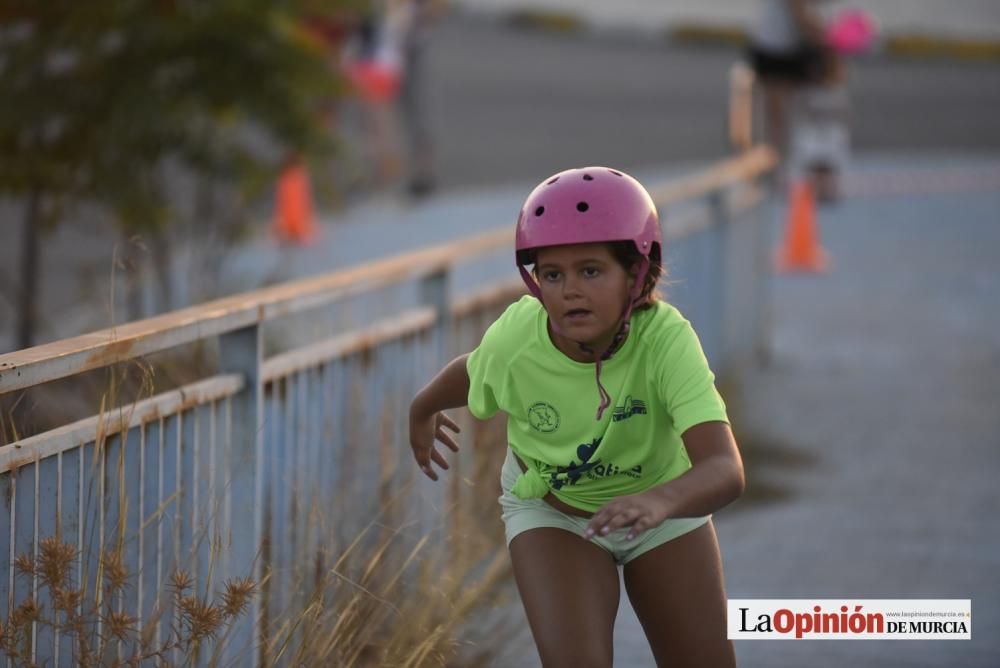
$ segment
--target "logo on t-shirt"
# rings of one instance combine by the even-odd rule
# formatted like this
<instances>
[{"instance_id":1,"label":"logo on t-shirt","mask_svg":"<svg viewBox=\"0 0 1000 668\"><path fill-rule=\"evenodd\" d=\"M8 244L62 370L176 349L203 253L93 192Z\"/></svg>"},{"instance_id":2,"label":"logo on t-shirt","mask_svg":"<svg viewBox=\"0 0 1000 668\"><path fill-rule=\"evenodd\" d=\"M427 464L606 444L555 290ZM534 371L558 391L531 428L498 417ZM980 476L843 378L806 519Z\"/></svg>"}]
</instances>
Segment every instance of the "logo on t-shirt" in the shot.
<instances>
[{"instance_id":1,"label":"logo on t-shirt","mask_svg":"<svg viewBox=\"0 0 1000 668\"><path fill-rule=\"evenodd\" d=\"M643 415L647 413L646 405L644 401L637 399L633 400L629 394L626 398L623 406L616 406L613 411L612 418L612 422L619 422L627 419L634 415Z\"/></svg>"},{"instance_id":2,"label":"logo on t-shirt","mask_svg":"<svg viewBox=\"0 0 1000 668\"><path fill-rule=\"evenodd\" d=\"M579 464L573 459L567 466L557 466L550 476L549 484L554 489L558 490L567 484L575 485L582 476L600 464L600 460L590 460L601 443L602 438L598 437L589 443L580 444L577 448L577 455L581 460Z\"/></svg>"},{"instance_id":3,"label":"logo on t-shirt","mask_svg":"<svg viewBox=\"0 0 1000 668\"><path fill-rule=\"evenodd\" d=\"M544 433L553 432L559 427L560 421L559 415L555 408L549 404L544 402L537 402L528 409L528 416L529 424L536 430Z\"/></svg>"}]
</instances>

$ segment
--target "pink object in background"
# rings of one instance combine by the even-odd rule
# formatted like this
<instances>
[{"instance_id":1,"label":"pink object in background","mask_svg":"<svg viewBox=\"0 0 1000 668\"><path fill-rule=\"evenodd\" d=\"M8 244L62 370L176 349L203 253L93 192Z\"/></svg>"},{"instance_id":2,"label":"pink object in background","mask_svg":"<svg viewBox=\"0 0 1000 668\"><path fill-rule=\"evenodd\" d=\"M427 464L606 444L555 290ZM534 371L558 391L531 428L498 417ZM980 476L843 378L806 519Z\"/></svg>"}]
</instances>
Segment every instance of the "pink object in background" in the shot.
<instances>
[{"instance_id":1,"label":"pink object in background","mask_svg":"<svg viewBox=\"0 0 1000 668\"><path fill-rule=\"evenodd\" d=\"M849 55L860 53L869 50L873 45L878 32L876 21L867 11L854 8L841 11L827 28L827 41L834 50L842 54Z\"/></svg>"}]
</instances>

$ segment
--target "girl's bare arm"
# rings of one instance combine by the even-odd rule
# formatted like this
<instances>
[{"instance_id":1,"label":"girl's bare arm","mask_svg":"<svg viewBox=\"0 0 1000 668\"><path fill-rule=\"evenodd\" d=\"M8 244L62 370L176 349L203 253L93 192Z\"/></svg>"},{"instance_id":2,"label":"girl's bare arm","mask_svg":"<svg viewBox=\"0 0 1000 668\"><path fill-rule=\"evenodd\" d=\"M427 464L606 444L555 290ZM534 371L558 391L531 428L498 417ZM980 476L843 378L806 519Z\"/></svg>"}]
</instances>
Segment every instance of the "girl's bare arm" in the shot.
<instances>
[{"instance_id":1,"label":"girl's bare arm","mask_svg":"<svg viewBox=\"0 0 1000 668\"><path fill-rule=\"evenodd\" d=\"M669 517L697 517L713 513L741 496L745 487L744 471L741 456L729 425L724 422L706 422L692 427L682 434L682 439L692 463L692 468L677 478L656 488L669 510Z\"/></svg>"},{"instance_id":2,"label":"girl's bare arm","mask_svg":"<svg viewBox=\"0 0 1000 668\"><path fill-rule=\"evenodd\" d=\"M435 440L440 441L454 452L458 452L458 445L451 434L445 431L445 427L456 434L461 430L451 418L444 414L443 410L467 405L470 382L466 366L467 354L454 359L423 388L417 394L411 402L409 420L409 437L415 459L425 475L435 481L439 478L431 465L432 461L445 471L449 466L443 455L435 448Z\"/></svg>"},{"instance_id":3,"label":"girl's bare arm","mask_svg":"<svg viewBox=\"0 0 1000 668\"><path fill-rule=\"evenodd\" d=\"M423 388L415 396L411 405L411 415L415 412L420 415L427 416L440 411L467 405L470 382L466 366L469 354L465 354L456 358L449 363Z\"/></svg>"},{"instance_id":4,"label":"girl's bare arm","mask_svg":"<svg viewBox=\"0 0 1000 668\"><path fill-rule=\"evenodd\" d=\"M603 507L592 517L585 535L588 539L596 534L604 535L624 526L632 527L628 537L634 537L643 531L659 525L666 519L684 517L700 517L717 511L743 494L745 484L742 460L730 427L724 422L706 422L692 427L681 435L693 467L677 478L637 494L617 498Z\"/></svg>"}]
</instances>

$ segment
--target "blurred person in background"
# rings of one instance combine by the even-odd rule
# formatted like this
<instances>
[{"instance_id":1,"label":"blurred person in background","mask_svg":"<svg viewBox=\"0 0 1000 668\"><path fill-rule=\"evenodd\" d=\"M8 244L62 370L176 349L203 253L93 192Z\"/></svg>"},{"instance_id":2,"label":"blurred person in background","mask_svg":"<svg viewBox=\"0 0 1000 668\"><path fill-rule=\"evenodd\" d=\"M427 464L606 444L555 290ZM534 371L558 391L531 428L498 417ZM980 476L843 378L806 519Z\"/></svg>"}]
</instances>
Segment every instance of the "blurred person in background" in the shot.
<instances>
[{"instance_id":1,"label":"blurred person in background","mask_svg":"<svg viewBox=\"0 0 1000 668\"><path fill-rule=\"evenodd\" d=\"M790 104L789 122L790 130L787 160L787 174L790 179L807 178L820 202L833 202L840 197L840 176L847 170L850 147L850 102L847 84L847 68L844 59L832 53L827 60L825 70L821 78L804 86Z\"/></svg>"},{"instance_id":2,"label":"blurred person in background","mask_svg":"<svg viewBox=\"0 0 1000 668\"><path fill-rule=\"evenodd\" d=\"M400 176L405 162L408 193L416 197L424 196L433 190L435 183L433 168L433 146L425 108L425 91L424 54L431 24L443 5L432 0L386 0L372 4L371 10L360 22L344 53L344 72L354 88L363 107L365 148L374 171L373 180L378 187L388 185Z\"/></svg>"},{"instance_id":3,"label":"blurred person in background","mask_svg":"<svg viewBox=\"0 0 1000 668\"><path fill-rule=\"evenodd\" d=\"M401 13L405 13L405 30L403 34L403 51L404 77L401 98L402 124L407 146L408 160L408 179L407 188L412 197L421 197L430 193L435 186L433 143L426 110L426 92L425 53L433 22L443 12L445 5L444 0L404 0L399 3Z\"/></svg>"},{"instance_id":4,"label":"blurred person in background","mask_svg":"<svg viewBox=\"0 0 1000 668\"><path fill-rule=\"evenodd\" d=\"M343 71L354 90L361 107L364 162L373 173L364 175L365 180L371 179L376 186L384 186L398 177L400 170L399 142L393 116L393 107L397 103L402 83L403 71L402 34L405 29L400 12L394 9L397 2L375 3L361 18L351 39L347 42L343 55Z\"/></svg>"},{"instance_id":5,"label":"blurred person in background","mask_svg":"<svg viewBox=\"0 0 1000 668\"><path fill-rule=\"evenodd\" d=\"M851 7L840 12L827 23L824 36L827 52L821 76L816 80L807 82L791 106L789 158L789 174L809 178L819 201L824 202L835 202L841 195L840 176L846 172L850 156L850 133L851 105L848 87L849 75L848 58L871 49L877 33L875 21L868 13Z\"/></svg>"},{"instance_id":6,"label":"blurred person in background","mask_svg":"<svg viewBox=\"0 0 1000 668\"><path fill-rule=\"evenodd\" d=\"M517 587L544 666L612 665L613 629L620 602L618 567L658 665L723 668L735 665L733 646L726 633L726 599L720 551L711 515L741 495L744 487L743 465L725 407L695 331L677 309L658 298L656 286L661 273L662 239L655 205L645 188L630 176L608 168L590 167L564 171L541 182L522 205L516 229L516 263L530 294L515 302L490 326L476 350L453 360L413 398L410 410L410 442L418 465L431 480L439 479L433 467L450 468L434 440L457 452L457 425L442 411L467 405L472 416L485 420L502 411L508 415L508 451L500 476L500 506Z\"/></svg>"},{"instance_id":7,"label":"blurred person in background","mask_svg":"<svg viewBox=\"0 0 1000 668\"><path fill-rule=\"evenodd\" d=\"M750 32L749 61L762 86L765 108L765 140L773 146L784 159L788 155L790 135L790 117L796 93L809 82L817 82L827 76L829 55L823 22L811 0L761 0L760 10Z\"/></svg>"}]
</instances>

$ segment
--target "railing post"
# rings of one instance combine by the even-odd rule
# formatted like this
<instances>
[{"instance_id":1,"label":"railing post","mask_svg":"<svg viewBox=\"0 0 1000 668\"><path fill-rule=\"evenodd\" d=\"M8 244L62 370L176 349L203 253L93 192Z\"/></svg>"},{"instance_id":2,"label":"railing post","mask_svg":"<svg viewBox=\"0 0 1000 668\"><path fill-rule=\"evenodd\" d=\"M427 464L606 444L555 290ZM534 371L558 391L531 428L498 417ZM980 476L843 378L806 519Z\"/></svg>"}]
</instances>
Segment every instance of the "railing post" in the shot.
<instances>
[{"instance_id":1,"label":"railing post","mask_svg":"<svg viewBox=\"0 0 1000 668\"><path fill-rule=\"evenodd\" d=\"M421 305L434 307L437 314L437 320L435 331L438 337L437 341L436 352L439 362L443 362L449 348L449 336L451 320L450 311L450 299L448 286L449 282L449 270L445 268L422 279L419 286L419 293L418 298Z\"/></svg>"},{"instance_id":2,"label":"railing post","mask_svg":"<svg viewBox=\"0 0 1000 668\"><path fill-rule=\"evenodd\" d=\"M228 535L223 535L223 545L228 543L229 551L221 570L228 577L253 577L259 586L262 573L260 550L263 530L263 475L261 469L263 458L263 393L261 325L255 324L220 336L220 371L224 373L238 372L244 375L246 382L243 390L232 397L231 409L230 440L226 447L228 502L220 504L221 512L229 508L229 516L221 518L220 524L228 529ZM225 654L231 659L238 654L241 665L259 665L257 642L263 635L265 629L260 629L260 597L259 593L254 599L247 617L241 620L228 639ZM244 651L248 649L252 658L247 662Z\"/></svg>"},{"instance_id":3,"label":"railing post","mask_svg":"<svg viewBox=\"0 0 1000 668\"><path fill-rule=\"evenodd\" d=\"M713 368L724 370L731 357L728 347L731 338L727 328L730 320L727 316L728 278L728 257L730 242L730 218L726 202L725 191L721 189L713 190L707 197L712 223L709 233L711 242L711 256L717 266L708 268L707 275L710 281L709 291L711 302L713 325L711 339L715 357L712 361Z\"/></svg>"},{"instance_id":4,"label":"railing post","mask_svg":"<svg viewBox=\"0 0 1000 668\"><path fill-rule=\"evenodd\" d=\"M754 293L753 352L757 363L762 366L767 366L772 358L771 339L774 317L773 296L772 239L781 207L780 199L781 193L779 184L780 176L776 170L760 176L759 184L766 194L766 199L758 211L755 223L755 251L754 266L756 283Z\"/></svg>"},{"instance_id":5,"label":"railing post","mask_svg":"<svg viewBox=\"0 0 1000 668\"><path fill-rule=\"evenodd\" d=\"M451 350L450 340L451 321L449 291L449 272L446 267L427 276L420 281L418 298L421 305L434 308L436 313L436 323L432 330L430 370L432 374L442 367L447 355ZM420 503L429 505L419 515L418 526L422 532L432 532L439 513L429 512L431 508L441 509L447 506L448 492L450 486L443 481L427 485L425 478ZM455 465L459 464L448 457L451 453L447 451L446 456Z\"/></svg>"}]
</instances>

